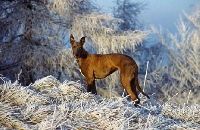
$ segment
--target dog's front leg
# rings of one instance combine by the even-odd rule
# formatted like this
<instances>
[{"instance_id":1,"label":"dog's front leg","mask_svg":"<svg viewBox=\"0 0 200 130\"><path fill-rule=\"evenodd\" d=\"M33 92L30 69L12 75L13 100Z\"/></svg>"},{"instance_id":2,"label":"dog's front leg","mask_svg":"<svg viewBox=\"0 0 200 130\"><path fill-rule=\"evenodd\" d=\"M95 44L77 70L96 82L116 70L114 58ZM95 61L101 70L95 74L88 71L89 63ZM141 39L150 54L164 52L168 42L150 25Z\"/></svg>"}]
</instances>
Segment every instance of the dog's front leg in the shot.
<instances>
[{"instance_id":1,"label":"dog's front leg","mask_svg":"<svg viewBox=\"0 0 200 130\"><path fill-rule=\"evenodd\" d=\"M95 79L87 79L87 92L92 92L92 94L97 94L95 83Z\"/></svg>"}]
</instances>

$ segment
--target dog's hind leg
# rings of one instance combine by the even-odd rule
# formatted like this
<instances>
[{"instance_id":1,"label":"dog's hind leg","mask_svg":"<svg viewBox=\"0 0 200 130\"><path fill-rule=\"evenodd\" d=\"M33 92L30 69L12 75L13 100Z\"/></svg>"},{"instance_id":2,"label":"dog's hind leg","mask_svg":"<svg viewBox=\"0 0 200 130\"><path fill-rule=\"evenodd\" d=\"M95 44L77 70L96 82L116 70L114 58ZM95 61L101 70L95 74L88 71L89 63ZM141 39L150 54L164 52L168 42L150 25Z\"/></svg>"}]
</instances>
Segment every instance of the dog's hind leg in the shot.
<instances>
[{"instance_id":1,"label":"dog's hind leg","mask_svg":"<svg viewBox=\"0 0 200 130\"><path fill-rule=\"evenodd\" d=\"M132 83L134 78L132 73L130 73L131 71L130 69L126 69L129 67L127 66L128 67L124 66L119 69L120 71L120 76L121 82L126 91L130 96L133 102L134 100L135 104L139 104L140 103L140 99L138 97L136 90L136 85L135 87L133 83ZM138 99L137 101L135 100Z\"/></svg>"},{"instance_id":2,"label":"dog's hind leg","mask_svg":"<svg viewBox=\"0 0 200 130\"><path fill-rule=\"evenodd\" d=\"M133 86L133 89L130 81L131 80L126 80L128 79L124 80L121 75L121 82L123 86L127 92L130 96L133 102L134 101L135 101L135 104L139 104L140 103L140 99L139 99L137 94L136 89L135 90ZM136 100L137 98L137 101L134 100Z\"/></svg>"},{"instance_id":3,"label":"dog's hind leg","mask_svg":"<svg viewBox=\"0 0 200 130\"><path fill-rule=\"evenodd\" d=\"M133 78L130 82L130 87L132 91L135 95L137 99L138 100L134 102L137 104L141 103L140 102L140 100L137 93L136 89L136 85L134 84L135 80L135 78Z\"/></svg>"},{"instance_id":4,"label":"dog's hind leg","mask_svg":"<svg viewBox=\"0 0 200 130\"><path fill-rule=\"evenodd\" d=\"M145 93L143 91L139 85L138 81L138 77L137 76L134 80L134 84L141 93L145 96L150 99L150 97Z\"/></svg>"}]
</instances>

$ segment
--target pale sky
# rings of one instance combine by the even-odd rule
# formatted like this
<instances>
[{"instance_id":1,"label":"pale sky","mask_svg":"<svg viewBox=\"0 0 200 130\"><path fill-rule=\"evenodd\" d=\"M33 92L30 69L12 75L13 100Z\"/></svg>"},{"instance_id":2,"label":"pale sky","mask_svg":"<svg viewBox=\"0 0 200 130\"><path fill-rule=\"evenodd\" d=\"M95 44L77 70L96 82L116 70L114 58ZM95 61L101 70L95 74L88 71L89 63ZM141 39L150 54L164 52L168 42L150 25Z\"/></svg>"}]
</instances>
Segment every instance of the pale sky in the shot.
<instances>
[{"instance_id":1,"label":"pale sky","mask_svg":"<svg viewBox=\"0 0 200 130\"><path fill-rule=\"evenodd\" d=\"M199 3L200 5L200 0L131 0L133 1L137 1L141 2L141 1L147 4L146 7L147 9L142 11L141 15L138 17L140 17L140 21L144 23L144 28L149 29L150 29L149 24L153 24L157 27L162 26L162 27L164 30L168 30L169 32L174 33L176 32L175 25L175 24L180 16L181 15L183 15L183 11L189 14L192 12L191 4ZM96 3L101 7L103 8L103 12L111 12L111 8L114 6L113 1L115 0L92 0Z\"/></svg>"}]
</instances>

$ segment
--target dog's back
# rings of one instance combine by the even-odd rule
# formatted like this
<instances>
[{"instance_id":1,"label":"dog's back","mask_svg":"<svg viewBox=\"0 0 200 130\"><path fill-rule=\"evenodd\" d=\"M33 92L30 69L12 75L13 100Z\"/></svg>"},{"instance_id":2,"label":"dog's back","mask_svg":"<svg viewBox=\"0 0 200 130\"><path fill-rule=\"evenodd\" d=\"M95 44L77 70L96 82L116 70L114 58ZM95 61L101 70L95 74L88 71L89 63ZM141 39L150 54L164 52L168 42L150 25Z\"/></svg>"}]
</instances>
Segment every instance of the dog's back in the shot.
<instances>
[{"instance_id":1,"label":"dog's back","mask_svg":"<svg viewBox=\"0 0 200 130\"><path fill-rule=\"evenodd\" d=\"M132 69L128 72L134 72L133 74L139 73L137 71L138 68L136 62L130 57L125 55L119 54L91 54L87 57L90 58L90 65L85 65L85 67L89 67L93 68L94 72L95 78L100 78L98 79L104 78L112 73L117 70L122 71L123 68L130 69ZM83 65L84 67L84 64Z\"/></svg>"}]
</instances>

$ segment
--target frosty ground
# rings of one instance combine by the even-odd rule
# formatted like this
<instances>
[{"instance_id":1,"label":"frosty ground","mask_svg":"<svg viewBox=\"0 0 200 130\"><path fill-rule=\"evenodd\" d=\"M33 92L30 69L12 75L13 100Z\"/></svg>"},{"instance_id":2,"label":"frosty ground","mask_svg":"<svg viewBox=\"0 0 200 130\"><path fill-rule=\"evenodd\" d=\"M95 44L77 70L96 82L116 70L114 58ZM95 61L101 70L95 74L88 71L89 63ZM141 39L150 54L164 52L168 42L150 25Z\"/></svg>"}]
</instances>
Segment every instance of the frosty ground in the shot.
<instances>
[{"instance_id":1,"label":"frosty ground","mask_svg":"<svg viewBox=\"0 0 200 130\"><path fill-rule=\"evenodd\" d=\"M200 104L194 104L189 107L186 101L183 107L171 101L176 95L163 104L158 103L154 95L150 95L151 99L147 99L140 94L141 102L140 107L135 107L131 101L127 100L129 96L123 97L118 97L104 98L99 95L94 95L86 92L82 84L78 82L66 80L62 83L52 76L48 76L38 80L35 83L28 86L21 86L17 81L13 83L6 81L2 76L1 79L3 82L0 86L0 129L38 129L42 130L49 129L63 129L61 130L75 129L84 130L93 129L119 130L136 129L200 129Z\"/></svg>"}]
</instances>

